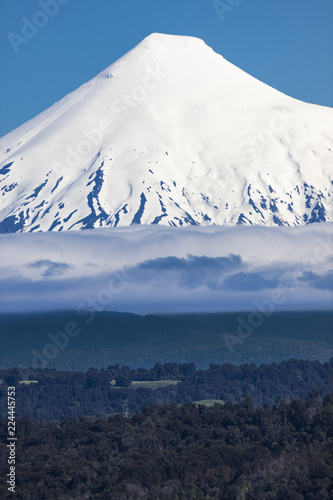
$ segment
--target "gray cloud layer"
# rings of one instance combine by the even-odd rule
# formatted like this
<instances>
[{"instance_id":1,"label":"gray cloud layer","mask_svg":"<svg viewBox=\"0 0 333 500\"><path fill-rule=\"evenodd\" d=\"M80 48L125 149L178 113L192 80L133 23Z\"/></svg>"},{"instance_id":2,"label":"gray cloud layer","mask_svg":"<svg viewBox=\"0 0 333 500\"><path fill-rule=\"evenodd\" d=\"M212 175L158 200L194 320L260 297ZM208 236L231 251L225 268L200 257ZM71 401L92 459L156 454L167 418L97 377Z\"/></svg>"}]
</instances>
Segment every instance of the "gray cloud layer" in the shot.
<instances>
[{"instance_id":1,"label":"gray cloud layer","mask_svg":"<svg viewBox=\"0 0 333 500\"><path fill-rule=\"evenodd\" d=\"M128 228L117 230L93 231L66 233L43 233L16 235L6 235L0 238L2 255L1 262L0 298L2 311L18 311L54 309L62 308L130 311L141 313L157 312L250 310L256 301L269 299L274 291L280 291L284 299L276 308L304 308L327 309L333 306L333 264L331 256L333 229L333 224L322 224L294 229L266 228L193 228L181 231L165 227L153 231L151 227ZM20 251L23 245L25 252Z\"/></svg>"},{"instance_id":2,"label":"gray cloud layer","mask_svg":"<svg viewBox=\"0 0 333 500\"><path fill-rule=\"evenodd\" d=\"M178 258L174 256L147 260L130 269L129 273L134 281L142 282L153 281L167 281L174 280L180 287L188 289L193 289L199 286L206 286L212 290L219 290L221 279L228 273L230 273L243 267L243 263L240 255L232 255L221 257L196 256L190 255L185 258Z\"/></svg>"},{"instance_id":3,"label":"gray cloud layer","mask_svg":"<svg viewBox=\"0 0 333 500\"><path fill-rule=\"evenodd\" d=\"M28 264L28 267L39 269L43 269L41 275L44 277L61 276L67 272L70 268L71 266L63 262L53 262L49 260L39 260Z\"/></svg>"}]
</instances>

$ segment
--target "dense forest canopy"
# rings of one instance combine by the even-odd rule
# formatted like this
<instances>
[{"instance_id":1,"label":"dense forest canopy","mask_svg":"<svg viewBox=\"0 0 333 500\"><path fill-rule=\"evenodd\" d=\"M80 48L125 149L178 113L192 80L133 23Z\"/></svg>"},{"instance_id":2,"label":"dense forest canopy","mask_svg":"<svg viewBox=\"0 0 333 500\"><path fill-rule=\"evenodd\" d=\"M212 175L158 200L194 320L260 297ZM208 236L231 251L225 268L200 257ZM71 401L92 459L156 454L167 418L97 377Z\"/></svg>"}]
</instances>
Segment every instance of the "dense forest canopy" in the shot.
<instances>
[{"instance_id":1,"label":"dense forest canopy","mask_svg":"<svg viewBox=\"0 0 333 500\"><path fill-rule=\"evenodd\" d=\"M175 403L150 406L128 419L120 413L107 419L63 418L56 422L34 421L24 417L17 421L17 437L20 444L17 461L17 499L22 500L80 500L84 499L105 500L204 500L211 498L230 500L240 499L249 500L332 500L333 486L333 395L328 395L322 400L313 392L308 401L294 400L289 403L283 401L277 406L254 409L251 398L247 397L239 404L226 403L208 408L190 403L179 406ZM6 444L7 421L0 421L1 450L6 457ZM1 498L11 498L3 481L0 487Z\"/></svg>"}]
</instances>

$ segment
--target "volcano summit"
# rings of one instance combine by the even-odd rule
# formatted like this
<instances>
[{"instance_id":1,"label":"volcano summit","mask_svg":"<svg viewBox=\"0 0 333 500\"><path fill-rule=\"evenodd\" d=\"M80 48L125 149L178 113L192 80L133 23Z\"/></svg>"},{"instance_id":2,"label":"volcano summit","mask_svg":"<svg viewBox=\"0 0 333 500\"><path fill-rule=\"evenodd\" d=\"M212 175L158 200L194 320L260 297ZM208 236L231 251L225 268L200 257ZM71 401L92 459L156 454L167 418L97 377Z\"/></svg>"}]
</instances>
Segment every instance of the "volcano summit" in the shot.
<instances>
[{"instance_id":1,"label":"volcano summit","mask_svg":"<svg viewBox=\"0 0 333 500\"><path fill-rule=\"evenodd\" d=\"M197 38L156 34L152 34L124 56L87 83L0 140L0 185L1 193L0 232L17 232L79 230L107 226L128 226L134 224L155 224L175 226L248 224L292 226L333 220L333 191L332 180L333 164L332 109L301 102L278 92L235 67Z\"/></svg>"}]
</instances>

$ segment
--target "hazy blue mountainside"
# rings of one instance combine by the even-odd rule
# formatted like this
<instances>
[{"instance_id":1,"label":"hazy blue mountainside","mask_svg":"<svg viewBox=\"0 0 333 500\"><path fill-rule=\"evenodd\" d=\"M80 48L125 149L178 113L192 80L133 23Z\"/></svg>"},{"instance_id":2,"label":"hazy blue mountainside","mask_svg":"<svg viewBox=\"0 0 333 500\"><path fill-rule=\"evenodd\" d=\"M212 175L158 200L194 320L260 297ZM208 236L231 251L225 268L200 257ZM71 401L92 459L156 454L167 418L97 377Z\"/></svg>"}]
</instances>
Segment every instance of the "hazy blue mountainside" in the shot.
<instances>
[{"instance_id":1,"label":"hazy blue mountainside","mask_svg":"<svg viewBox=\"0 0 333 500\"><path fill-rule=\"evenodd\" d=\"M248 363L256 364L278 362L292 358L315 360L325 362L333 356L332 334L333 312L278 312L266 319L260 327L251 327L255 318L246 313L204 314L157 316L140 316L132 314L112 313L105 312L99 313L70 311L38 314L1 314L1 349L0 368L10 368L14 366L54 368L68 370L88 370L91 366L100 367L118 363L136 367L150 368L156 363L174 362L179 363L194 362L198 368L208 368L211 363L217 364L230 363L237 365Z\"/></svg>"}]
</instances>

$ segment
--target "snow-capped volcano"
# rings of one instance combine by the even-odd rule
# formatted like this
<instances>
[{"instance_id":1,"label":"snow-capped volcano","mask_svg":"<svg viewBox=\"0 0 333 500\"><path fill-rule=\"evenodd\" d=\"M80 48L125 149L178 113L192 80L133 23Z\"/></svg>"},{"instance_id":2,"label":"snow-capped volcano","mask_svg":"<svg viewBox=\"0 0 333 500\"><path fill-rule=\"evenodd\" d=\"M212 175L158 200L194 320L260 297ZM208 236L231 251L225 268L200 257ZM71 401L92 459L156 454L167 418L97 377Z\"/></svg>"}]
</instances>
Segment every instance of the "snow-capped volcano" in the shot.
<instances>
[{"instance_id":1,"label":"snow-capped volcano","mask_svg":"<svg viewBox=\"0 0 333 500\"><path fill-rule=\"evenodd\" d=\"M333 220L333 110L295 100L265 85L228 62L198 38L153 34L97 76L36 117L4 137L0 141L1 232L82 229L103 226L125 226L137 223L170 225L253 224L294 226L312 222Z\"/></svg>"}]
</instances>

